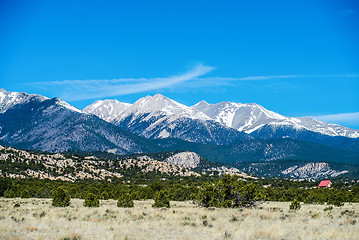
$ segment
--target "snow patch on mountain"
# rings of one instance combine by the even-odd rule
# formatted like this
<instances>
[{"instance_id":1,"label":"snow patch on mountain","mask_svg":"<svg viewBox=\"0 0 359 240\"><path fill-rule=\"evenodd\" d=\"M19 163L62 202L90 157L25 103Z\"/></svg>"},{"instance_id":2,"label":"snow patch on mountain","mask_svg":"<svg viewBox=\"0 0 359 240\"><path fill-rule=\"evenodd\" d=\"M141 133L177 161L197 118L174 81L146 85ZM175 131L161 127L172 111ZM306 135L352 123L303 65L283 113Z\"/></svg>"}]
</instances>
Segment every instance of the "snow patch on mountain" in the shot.
<instances>
[{"instance_id":1,"label":"snow patch on mountain","mask_svg":"<svg viewBox=\"0 0 359 240\"><path fill-rule=\"evenodd\" d=\"M83 110L86 112L94 114L103 119L132 132L133 133L140 136L153 139L172 138L177 138L191 142L204 143L227 144L240 138L251 138L247 135L234 130L216 122L205 114L197 110L179 103L160 94L155 94L157 95L144 97L131 104L124 105L116 101L111 102L107 100L108 107L102 102L97 101ZM110 111L107 109L114 109L115 107L118 111Z\"/></svg>"},{"instance_id":2,"label":"snow patch on mountain","mask_svg":"<svg viewBox=\"0 0 359 240\"><path fill-rule=\"evenodd\" d=\"M153 116L157 116L160 114L166 116L176 116L172 118L174 120L180 117L185 117L193 119L210 120L210 118L201 112L193 109L177 102L164 96L160 94L156 94L155 96L148 96L141 98L132 104L127 103L123 103L116 100L110 100L98 101L88 106L84 110L84 112L90 113L94 114L103 119L109 122L117 122L129 116L133 115L137 116L149 113L147 120Z\"/></svg>"},{"instance_id":3,"label":"snow patch on mountain","mask_svg":"<svg viewBox=\"0 0 359 240\"><path fill-rule=\"evenodd\" d=\"M164 96L160 94L156 94L155 96L147 96L138 100L127 108L120 114L118 115L117 120L123 119L132 114L137 115L145 114L146 113L150 113L149 118L154 115L161 114L167 116L171 115L176 117L172 119L181 117L185 117L195 119L207 120L211 120L210 118L201 112L193 109L177 102Z\"/></svg>"},{"instance_id":4,"label":"snow patch on mountain","mask_svg":"<svg viewBox=\"0 0 359 240\"><path fill-rule=\"evenodd\" d=\"M61 106L66 108L66 109L76 112L81 113L83 112L79 109L73 106L62 100L58 98L56 98L56 103Z\"/></svg>"},{"instance_id":5,"label":"snow patch on mountain","mask_svg":"<svg viewBox=\"0 0 359 240\"><path fill-rule=\"evenodd\" d=\"M83 109L84 112L93 114L108 122L111 122L121 114L125 109L131 105L132 104L120 102L116 100L107 99L102 101L100 100L97 101Z\"/></svg>"},{"instance_id":6,"label":"snow patch on mountain","mask_svg":"<svg viewBox=\"0 0 359 240\"><path fill-rule=\"evenodd\" d=\"M106 121L113 123L138 135L153 139L160 138L168 138L173 137L177 138L181 131L187 134L197 126L191 126L189 120L193 120L192 124L210 126L219 129L208 122L215 122L227 128L231 128L257 137L270 138L298 138L298 134L306 134L305 131L309 131L331 136L340 136L354 138L359 137L359 130L350 129L338 125L321 122L307 117L296 118L283 116L254 103L245 104L230 102L222 102L215 104L210 104L203 100L190 108L160 94L155 95L143 97L132 104L118 102L117 100L113 100L97 101L83 110L85 112L94 114ZM212 128L208 128L209 139L213 137L216 133ZM190 141L199 142L193 137L179 137L181 139ZM214 141L202 140L198 141L206 144ZM139 130L135 125L141 126ZM216 140L216 145L220 142Z\"/></svg>"},{"instance_id":7,"label":"snow patch on mountain","mask_svg":"<svg viewBox=\"0 0 359 240\"><path fill-rule=\"evenodd\" d=\"M297 118L293 117L287 117L268 110L261 106L253 103L247 104L228 102L223 102L215 104L210 104L204 101L202 101L191 107L202 112L214 120L223 125L245 132L249 134L258 130L265 126L269 126L273 129L278 129L284 127L290 127L298 131L307 130L330 136L342 136L344 137L355 138L359 137L359 130L350 129L339 125L322 122L308 117L301 117Z\"/></svg>"},{"instance_id":8,"label":"snow patch on mountain","mask_svg":"<svg viewBox=\"0 0 359 240\"><path fill-rule=\"evenodd\" d=\"M40 95L34 94L15 92L6 91L5 89L0 89L0 113L4 113L5 112L10 108L18 104L22 104L30 101L31 100L36 100L40 102L45 100L49 98Z\"/></svg>"}]
</instances>

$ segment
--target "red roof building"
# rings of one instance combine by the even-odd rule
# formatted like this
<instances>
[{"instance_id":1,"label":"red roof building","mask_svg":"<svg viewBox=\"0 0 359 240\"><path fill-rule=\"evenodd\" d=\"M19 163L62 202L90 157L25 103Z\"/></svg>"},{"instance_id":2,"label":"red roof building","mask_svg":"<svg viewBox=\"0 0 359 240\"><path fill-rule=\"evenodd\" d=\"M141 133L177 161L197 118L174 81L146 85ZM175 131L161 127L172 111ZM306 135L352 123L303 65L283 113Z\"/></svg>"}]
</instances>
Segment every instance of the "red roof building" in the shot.
<instances>
[{"instance_id":1,"label":"red roof building","mask_svg":"<svg viewBox=\"0 0 359 240\"><path fill-rule=\"evenodd\" d=\"M323 180L323 182L322 180L318 186L318 188L329 188L333 185L332 184L330 180Z\"/></svg>"}]
</instances>

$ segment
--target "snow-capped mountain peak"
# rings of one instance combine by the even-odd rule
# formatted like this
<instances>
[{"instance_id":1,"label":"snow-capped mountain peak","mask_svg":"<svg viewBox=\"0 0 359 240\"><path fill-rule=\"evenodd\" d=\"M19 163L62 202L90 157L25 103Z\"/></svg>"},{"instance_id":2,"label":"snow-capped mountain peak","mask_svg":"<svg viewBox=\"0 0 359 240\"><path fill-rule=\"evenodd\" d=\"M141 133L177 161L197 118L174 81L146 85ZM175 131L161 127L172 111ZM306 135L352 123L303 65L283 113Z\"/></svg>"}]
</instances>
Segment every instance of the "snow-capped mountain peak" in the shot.
<instances>
[{"instance_id":1,"label":"snow-capped mountain peak","mask_svg":"<svg viewBox=\"0 0 359 240\"><path fill-rule=\"evenodd\" d=\"M339 125L322 122L316 120L308 117L303 117L297 118L284 116L269 110L260 105L253 103L246 104L229 102L222 102L215 104L209 104L204 101L202 101L191 107L202 112L214 120L224 125L250 134L265 127L270 127L273 132L281 128L291 128L296 131L306 130L330 136L341 136L353 138L359 138L359 131L347 128Z\"/></svg>"},{"instance_id":2,"label":"snow-capped mountain peak","mask_svg":"<svg viewBox=\"0 0 359 240\"><path fill-rule=\"evenodd\" d=\"M10 108L15 105L28 102L31 100L35 100L40 102L45 100L49 98L40 95L34 94L30 94L22 92L23 93L17 92L13 92L7 91L4 89L0 89L0 113L4 113L5 112Z\"/></svg>"},{"instance_id":3,"label":"snow-capped mountain peak","mask_svg":"<svg viewBox=\"0 0 359 240\"><path fill-rule=\"evenodd\" d=\"M203 100L192 106L193 109L198 109L196 110L202 111L202 110L207 108L207 107L211 105L204 100Z\"/></svg>"},{"instance_id":4,"label":"snow-capped mountain peak","mask_svg":"<svg viewBox=\"0 0 359 240\"><path fill-rule=\"evenodd\" d=\"M91 113L98 116L99 117L108 122L111 122L128 107L132 105L128 103L119 102L118 100L107 99L105 100L98 100L92 104L83 109L83 112L87 113Z\"/></svg>"},{"instance_id":5,"label":"snow-capped mountain peak","mask_svg":"<svg viewBox=\"0 0 359 240\"><path fill-rule=\"evenodd\" d=\"M214 104L210 104L203 100L191 107L186 106L160 94L144 97L131 104L120 103L116 100L97 101L84 109L84 112L92 113L109 122L118 123L130 118L129 124L134 124L135 119L144 118L142 121L156 121L147 129L152 131L156 127L176 121L182 118L204 121L214 121L226 127L232 128L258 137L274 137L281 138L292 137L297 138L298 133L304 131L309 131L331 136L340 136L354 138L359 138L359 131L343 127L338 125L322 122L306 117L297 118L284 116L269 110L255 103L238 103L226 101ZM159 135L164 136L169 136L168 131Z\"/></svg>"},{"instance_id":6,"label":"snow-capped mountain peak","mask_svg":"<svg viewBox=\"0 0 359 240\"><path fill-rule=\"evenodd\" d=\"M249 131L256 127L266 124L274 120L284 120L285 117L273 112L268 110L257 104L253 103L246 104L230 102L222 102L215 104L210 104L201 102L191 107L200 111L201 111L214 120L228 127L234 128L240 131Z\"/></svg>"},{"instance_id":7,"label":"snow-capped mountain peak","mask_svg":"<svg viewBox=\"0 0 359 240\"><path fill-rule=\"evenodd\" d=\"M64 101L59 98L55 97L57 98L54 98L54 100L56 104L61 106L67 109L75 112L81 113L83 112L79 109L75 107Z\"/></svg>"},{"instance_id":8,"label":"snow-capped mountain peak","mask_svg":"<svg viewBox=\"0 0 359 240\"><path fill-rule=\"evenodd\" d=\"M136 101L131 107L130 111L132 112L143 113L147 113L162 112L166 114L167 115L177 114L181 114L186 113L189 109L190 108L186 106L175 101L160 94L156 94L155 96L147 96Z\"/></svg>"},{"instance_id":9,"label":"snow-capped mountain peak","mask_svg":"<svg viewBox=\"0 0 359 240\"><path fill-rule=\"evenodd\" d=\"M82 111L94 114L103 119L109 122L117 122L132 115L137 116L145 114L150 114L150 116L158 115L171 116L175 118L186 117L194 119L207 120L211 120L210 118L201 112L179 103L171 99L160 94L157 94L153 96L148 96L141 98L132 104L127 103L123 103L116 100L107 100L101 101L99 100L88 106Z\"/></svg>"}]
</instances>

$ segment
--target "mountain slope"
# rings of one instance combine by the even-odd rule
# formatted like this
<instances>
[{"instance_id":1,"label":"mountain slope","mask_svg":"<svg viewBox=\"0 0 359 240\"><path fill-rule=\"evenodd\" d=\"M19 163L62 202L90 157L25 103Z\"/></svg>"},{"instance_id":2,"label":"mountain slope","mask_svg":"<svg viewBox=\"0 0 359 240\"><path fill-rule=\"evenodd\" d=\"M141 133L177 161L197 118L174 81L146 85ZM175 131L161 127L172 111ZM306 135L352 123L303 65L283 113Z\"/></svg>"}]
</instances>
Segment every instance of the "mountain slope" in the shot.
<instances>
[{"instance_id":1,"label":"mountain slope","mask_svg":"<svg viewBox=\"0 0 359 240\"><path fill-rule=\"evenodd\" d=\"M176 138L191 142L209 144L226 145L251 138L246 133L255 138L270 139L279 139L286 138L295 139L317 143L331 147L344 150L359 152L359 130L350 129L334 124L322 122L306 117L297 118L284 116L268 110L257 104L245 104L229 102L224 102L213 104L202 101L192 107L188 107L158 94L154 96L148 96L140 99L133 104L127 104L112 100L98 101L83 110L89 113L92 113L107 121L111 122L137 135L152 139L172 138Z\"/></svg>"},{"instance_id":2,"label":"mountain slope","mask_svg":"<svg viewBox=\"0 0 359 240\"><path fill-rule=\"evenodd\" d=\"M323 162L313 162L293 160L288 160L284 161L261 162L247 163L241 163L234 165L239 169L246 172L257 175L267 177L279 177L303 179L312 179L316 180L328 178L335 178L339 177L357 179L359 175L359 165L353 165L341 163Z\"/></svg>"},{"instance_id":3,"label":"mountain slope","mask_svg":"<svg viewBox=\"0 0 359 240\"><path fill-rule=\"evenodd\" d=\"M128 107L132 104L124 103L120 102L116 100L105 100L103 101L99 100L94 103L90 105L83 109L83 111L87 113L91 113L108 122L111 122Z\"/></svg>"},{"instance_id":4,"label":"mountain slope","mask_svg":"<svg viewBox=\"0 0 359 240\"><path fill-rule=\"evenodd\" d=\"M3 89L0 89L0 114L5 112L10 108L18 104L24 104L30 102L30 101L35 102L41 102L49 98L39 95L35 94L30 94L22 92L23 93L15 92L9 92Z\"/></svg>"},{"instance_id":5,"label":"mountain slope","mask_svg":"<svg viewBox=\"0 0 359 240\"><path fill-rule=\"evenodd\" d=\"M158 139L153 141L163 148L169 151L179 150L180 151L190 151L195 152L211 161L231 164L243 162L264 162L291 159L301 159L306 161L319 162L317 161L328 162L337 162L353 164L359 164L359 153L331 148L320 144L301 141L293 139L256 139L241 141L228 145L219 145L192 143L177 139Z\"/></svg>"},{"instance_id":6,"label":"mountain slope","mask_svg":"<svg viewBox=\"0 0 359 240\"><path fill-rule=\"evenodd\" d=\"M0 114L0 140L10 145L22 148L36 149L44 151L55 152L59 152L71 150L90 151L113 151L118 153L139 152L149 152L158 151L158 148L144 139L132 134L101 119L93 115L86 114L63 101L57 98L49 99L41 97L28 96L29 99L13 105L4 112ZM11 92L7 92L8 95L15 95Z\"/></svg>"},{"instance_id":7,"label":"mountain slope","mask_svg":"<svg viewBox=\"0 0 359 240\"><path fill-rule=\"evenodd\" d=\"M98 116L105 120L111 120L110 122L135 134L144 137L152 139L171 138L176 138L192 142L202 143L225 144L229 144L236 141L250 138L247 134L239 132L231 128L222 125L216 122L201 112L181 104L159 94L152 96L148 96L140 99L133 104L124 106L124 104L119 102L112 102L108 100L101 103L97 102L85 108L84 111ZM123 111L113 111L110 113L106 109L120 109ZM108 107L108 103L113 106Z\"/></svg>"},{"instance_id":8,"label":"mountain slope","mask_svg":"<svg viewBox=\"0 0 359 240\"><path fill-rule=\"evenodd\" d=\"M298 131L310 131L329 136L341 136L351 138L359 138L359 130L350 129L339 125L322 122L316 120L308 117L295 118L293 117L286 117L268 110L261 106L253 103L247 104L228 102L223 102L215 104L210 104L202 101L191 107L194 109L202 112L214 120L224 125L250 134L256 131L258 132L262 127L270 125L273 129L278 128L283 126ZM282 135L283 138L288 136Z\"/></svg>"}]
</instances>

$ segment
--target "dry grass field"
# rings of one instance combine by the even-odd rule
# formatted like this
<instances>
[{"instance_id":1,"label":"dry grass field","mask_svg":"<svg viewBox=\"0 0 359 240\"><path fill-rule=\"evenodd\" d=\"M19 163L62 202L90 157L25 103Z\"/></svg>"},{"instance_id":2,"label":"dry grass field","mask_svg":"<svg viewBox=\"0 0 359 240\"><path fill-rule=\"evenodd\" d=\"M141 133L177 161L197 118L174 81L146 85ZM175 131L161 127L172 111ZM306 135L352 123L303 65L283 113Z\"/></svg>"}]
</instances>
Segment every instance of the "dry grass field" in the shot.
<instances>
[{"instance_id":1,"label":"dry grass field","mask_svg":"<svg viewBox=\"0 0 359 240\"><path fill-rule=\"evenodd\" d=\"M100 208L87 208L82 206L83 200L71 199L71 206L65 208L51 207L51 199L10 199L0 198L0 239L103 239L277 239L359 239L359 225L358 220L359 204L346 204L341 208L336 207L331 211L324 211L325 205L303 205L299 211L289 211L289 202L277 202L263 203L252 209L208 209L199 207L189 202L171 202L171 209L155 209L151 207L152 201L135 201L135 208L118 208L114 200L102 201ZM15 203L19 203L21 207L14 207Z\"/></svg>"}]
</instances>

